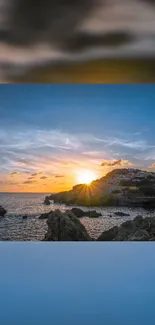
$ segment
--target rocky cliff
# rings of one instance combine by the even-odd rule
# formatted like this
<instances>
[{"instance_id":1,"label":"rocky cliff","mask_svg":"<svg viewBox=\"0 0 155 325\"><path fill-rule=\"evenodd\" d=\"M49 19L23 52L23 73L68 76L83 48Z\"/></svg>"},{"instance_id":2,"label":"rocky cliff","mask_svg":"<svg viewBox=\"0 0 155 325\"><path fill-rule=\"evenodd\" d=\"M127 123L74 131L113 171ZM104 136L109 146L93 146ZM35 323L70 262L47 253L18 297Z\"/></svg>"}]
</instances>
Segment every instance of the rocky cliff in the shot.
<instances>
[{"instance_id":1,"label":"rocky cliff","mask_svg":"<svg viewBox=\"0 0 155 325\"><path fill-rule=\"evenodd\" d=\"M92 182L90 185L82 184L74 186L72 190L53 194L46 198L46 203L52 200L56 203L74 204L78 205L89 206L130 206L128 205L137 206L142 206L155 207L155 173L140 170L136 169L127 169L116 169L109 173L105 176Z\"/></svg>"}]
</instances>

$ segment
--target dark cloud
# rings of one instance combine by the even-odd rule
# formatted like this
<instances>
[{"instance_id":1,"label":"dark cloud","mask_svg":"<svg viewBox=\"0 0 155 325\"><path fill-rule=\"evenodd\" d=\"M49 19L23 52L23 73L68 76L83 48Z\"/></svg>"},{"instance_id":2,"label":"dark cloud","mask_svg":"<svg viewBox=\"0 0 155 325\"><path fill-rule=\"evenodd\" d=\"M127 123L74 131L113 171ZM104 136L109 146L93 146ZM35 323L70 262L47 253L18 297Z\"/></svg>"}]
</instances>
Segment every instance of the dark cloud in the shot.
<instances>
[{"instance_id":1,"label":"dark cloud","mask_svg":"<svg viewBox=\"0 0 155 325\"><path fill-rule=\"evenodd\" d=\"M37 181L24 181L23 184L32 184L36 182Z\"/></svg>"},{"instance_id":2,"label":"dark cloud","mask_svg":"<svg viewBox=\"0 0 155 325\"><path fill-rule=\"evenodd\" d=\"M65 176L63 175L56 175L55 178L63 178Z\"/></svg>"},{"instance_id":3,"label":"dark cloud","mask_svg":"<svg viewBox=\"0 0 155 325\"><path fill-rule=\"evenodd\" d=\"M145 33L141 29L137 31L138 28L132 15L133 11L137 20L141 19L142 24L144 18L144 27L148 25L152 21L151 16L149 21L150 10L154 11L155 0L139 0L131 1L131 8L127 1L120 0L115 4L115 0L55 0L1 0L2 4L1 15L4 15L4 25L0 26L0 39L5 51L6 44L11 44L13 49L24 46L25 50L32 47L28 45L45 44L52 44L53 47L58 47L65 55L69 50L71 55L75 53L79 54L80 51L90 50L90 55L92 49L99 47L105 49L109 48L111 52L112 47L116 49L115 54L120 46L120 53L124 53L122 45L126 44L133 48L133 53L135 53L134 47L137 51L141 51L141 45L139 50L138 45L141 38L151 38L150 44L152 44L154 37L153 33L149 31L148 26ZM3 69L6 74L20 74L20 63L16 68L6 56L6 63ZM145 8L144 3L147 2L149 12L146 11L146 24L145 21L145 16L141 18L141 13ZM101 16L99 17L99 27L101 21L101 27L98 28L98 23L96 23L97 27L97 32L95 27L95 23L98 19L98 11ZM122 25L118 31L118 29L122 20L127 26ZM131 25L133 25L133 34L130 35ZM33 55L30 61L30 68L33 61ZM136 2L138 5L138 9L134 10ZM117 7L117 15L115 15L115 6ZM12 54L12 61L18 62L14 58ZM24 55L28 55L27 51L23 51ZM93 33L93 24L95 29ZM44 59L46 63L46 54ZM123 2L126 3L124 8ZM127 22L124 20L128 17ZM133 7L132 12L129 11ZM37 59L36 66L38 68ZM88 27L87 24L87 17L88 19ZM107 17L105 13L106 8ZM152 49L150 45L150 51ZM81 25L82 28L80 32ZM90 26L89 24L90 17ZM24 66L23 71L24 74Z\"/></svg>"},{"instance_id":4,"label":"dark cloud","mask_svg":"<svg viewBox=\"0 0 155 325\"><path fill-rule=\"evenodd\" d=\"M109 160L106 160L101 163L101 166L104 167L112 166L119 165L121 166L122 159L118 160L112 161Z\"/></svg>"},{"instance_id":5,"label":"dark cloud","mask_svg":"<svg viewBox=\"0 0 155 325\"><path fill-rule=\"evenodd\" d=\"M83 20L92 8L96 5L98 0L94 1L94 0L49 0L10 0L12 4L11 11L9 15L8 24L6 31L1 31L1 39L9 43L22 45L27 44L33 44L39 41L45 41L54 43L59 46L63 46L66 42L72 38L75 33L76 28L80 21Z\"/></svg>"},{"instance_id":6,"label":"dark cloud","mask_svg":"<svg viewBox=\"0 0 155 325\"><path fill-rule=\"evenodd\" d=\"M119 166L123 166L121 167L126 166L131 166L132 164L131 162L127 160L120 159L118 160L111 160L113 161L107 160L103 161L101 164L102 167L108 167Z\"/></svg>"},{"instance_id":7,"label":"dark cloud","mask_svg":"<svg viewBox=\"0 0 155 325\"><path fill-rule=\"evenodd\" d=\"M34 179L34 176L28 178L29 180Z\"/></svg>"},{"instance_id":8,"label":"dark cloud","mask_svg":"<svg viewBox=\"0 0 155 325\"><path fill-rule=\"evenodd\" d=\"M13 172L9 175L13 176L19 174L17 172Z\"/></svg>"},{"instance_id":9,"label":"dark cloud","mask_svg":"<svg viewBox=\"0 0 155 325\"><path fill-rule=\"evenodd\" d=\"M43 173L41 172L37 173L34 173L30 176L34 177Z\"/></svg>"},{"instance_id":10,"label":"dark cloud","mask_svg":"<svg viewBox=\"0 0 155 325\"><path fill-rule=\"evenodd\" d=\"M96 46L108 46L110 47L121 46L127 43L129 44L134 38L132 34L126 32L120 31L115 31L111 32L111 31L107 33L101 33L93 35L85 33L80 33L71 41L67 44L67 48L72 52L80 51Z\"/></svg>"},{"instance_id":11,"label":"dark cloud","mask_svg":"<svg viewBox=\"0 0 155 325\"><path fill-rule=\"evenodd\" d=\"M47 179L49 177L45 176L41 176L43 177L40 177L40 179Z\"/></svg>"}]
</instances>

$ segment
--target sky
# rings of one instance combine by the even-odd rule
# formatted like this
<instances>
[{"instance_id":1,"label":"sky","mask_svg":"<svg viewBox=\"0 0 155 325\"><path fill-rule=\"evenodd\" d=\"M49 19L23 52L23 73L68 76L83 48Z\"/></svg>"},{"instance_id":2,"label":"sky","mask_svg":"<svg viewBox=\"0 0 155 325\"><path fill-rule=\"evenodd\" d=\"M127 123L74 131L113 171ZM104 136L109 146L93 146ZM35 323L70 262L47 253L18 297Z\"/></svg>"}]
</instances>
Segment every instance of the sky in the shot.
<instances>
[{"instance_id":1,"label":"sky","mask_svg":"<svg viewBox=\"0 0 155 325\"><path fill-rule=\"evenodd\" d=\"M155 124L155 85L60 85L0 85L0 192L56 192L69 189L78 183L78 172L82 175L88 170L93 172L95 178L101 177L114 168L127 167L155 171L155 134L154 130Z\"/></svg>"},{"instance_id":2,"label":"sky","mask_svg":"<svg viewBox=\"0 0 155 325\"><path fill-rule=\"evenodd\" d=\"M155 271L154 244L144 243L86 243L17 243L0 243L1 269L0 274L1 302L0 306L1 314L1 324L6 325L10 325L14 324L19 325L45 325L43 324L68 325L72 324L79 325L100 325L104 324L111 325L141 325L154 324L154 308L155 292L154 275Z\"/></svg>"}]
</instances>

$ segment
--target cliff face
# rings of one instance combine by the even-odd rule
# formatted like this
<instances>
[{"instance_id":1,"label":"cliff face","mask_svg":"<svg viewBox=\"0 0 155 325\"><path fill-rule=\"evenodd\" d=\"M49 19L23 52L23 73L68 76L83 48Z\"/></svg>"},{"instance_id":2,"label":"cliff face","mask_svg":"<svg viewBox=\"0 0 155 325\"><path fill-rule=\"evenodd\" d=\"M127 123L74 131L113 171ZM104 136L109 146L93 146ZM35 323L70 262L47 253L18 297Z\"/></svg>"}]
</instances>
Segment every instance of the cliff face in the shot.
<instances>
[{"instance_id":1,"label":"cliff face","mask_svg":"<svg viewBox=\"0 0 155 325\"><path fill-rule=\"evenodd\" d=\"M137 205L142 206L143 202L148 203L146 202L151 200L151 205L155 206L155 173L146 172L136 169L116 169L101 178L94 181L89 185L83 184L77 185L72 188L72 190L53 194L48 197L49 200L52 200L56 203L60 203L73 204L87 206L114 206Z\"/></svg>"}]
</instances>

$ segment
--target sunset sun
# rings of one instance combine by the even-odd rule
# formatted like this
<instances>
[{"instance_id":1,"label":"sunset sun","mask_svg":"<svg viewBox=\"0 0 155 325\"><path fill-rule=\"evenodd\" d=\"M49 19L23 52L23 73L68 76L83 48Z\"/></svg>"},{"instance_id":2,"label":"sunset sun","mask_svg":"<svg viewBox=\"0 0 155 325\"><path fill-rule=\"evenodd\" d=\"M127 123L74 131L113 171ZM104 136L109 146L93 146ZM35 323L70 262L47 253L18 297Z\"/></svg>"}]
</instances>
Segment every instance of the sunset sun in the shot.
<instances>
[{"instance_id":1,"label":"sunset sun","mask_svg":"<svg viewBox=\"0 0 155 325\"><path fill-rule=\"evenodd\" d=\"M89 170L80 170L82 171L78 171L77 174L77 182L80 184L89 184L98 177L91 171Z\"/></svg>"}]
</instances>

